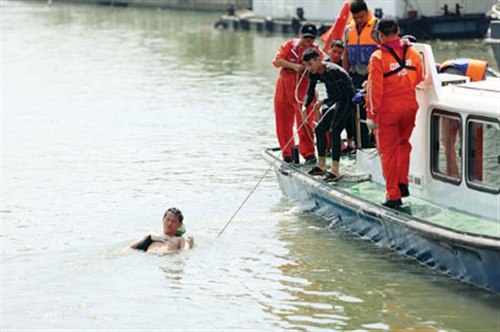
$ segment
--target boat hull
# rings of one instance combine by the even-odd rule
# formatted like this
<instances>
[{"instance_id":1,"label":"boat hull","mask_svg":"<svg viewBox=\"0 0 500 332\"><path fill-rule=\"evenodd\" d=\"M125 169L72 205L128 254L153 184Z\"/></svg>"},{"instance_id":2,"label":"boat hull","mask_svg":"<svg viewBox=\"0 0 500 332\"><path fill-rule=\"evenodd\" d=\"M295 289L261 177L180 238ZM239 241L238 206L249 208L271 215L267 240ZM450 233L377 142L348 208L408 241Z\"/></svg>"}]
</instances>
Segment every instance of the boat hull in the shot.
<instances>
[{"instance_id":1,"label":"boat hull","mask_svg":"<svg viewBox=\"0 0 500 332\"><path fill-rule=\"evenodd\" d=\"M398 19L401 35L412 35L419 40L442 39L455 39L482 38L485 36L489 26L490 18L483 14L472 14L459 16L455 15L432 17L422 17L418 19Z\"/></svg>"},{"instance_id":2,"label":"boat hull","mask_svg":"<svg viewBox=\"0 0 500 332\"><path fill-rule=\"evenodd\" d=\"M441 226L435 225L425 221L371 202L309 176L298 168L285 164L269 151L265 151L263 155L264 159L271 164L275 171L282 191L301 207L321 216L355 233L364 238L369 239L381 247L388 248L413 259L437 271L465 282L495 293L500 294L500 239L496 237L491 237L460 232Z\"/></svg>"},{"instance_id":3,"label":"boat hull","mask_svg":"<svg viewBox=\"0 0 500 332\"><path fill-rule=\"evenodd\" d=\"M471 15L458 16L454 15L448 16L440 16L424 17L413 19L402 18L398 20L401 31L401 35L413 35L417 40L450 39L483 38L488 30L490 19L483 14L469 14ZM219 21L215 23L215 27L221 27L235 29L276 32L298 34L302 21L295 17L291 19L273 19L271 16L259 17L245 12L245 16L231 15L223 15ZM333 24L331 21L320 21L312 20L312 23L316 24L321 35L328 30Z\"/></svg>"}]
</instances>

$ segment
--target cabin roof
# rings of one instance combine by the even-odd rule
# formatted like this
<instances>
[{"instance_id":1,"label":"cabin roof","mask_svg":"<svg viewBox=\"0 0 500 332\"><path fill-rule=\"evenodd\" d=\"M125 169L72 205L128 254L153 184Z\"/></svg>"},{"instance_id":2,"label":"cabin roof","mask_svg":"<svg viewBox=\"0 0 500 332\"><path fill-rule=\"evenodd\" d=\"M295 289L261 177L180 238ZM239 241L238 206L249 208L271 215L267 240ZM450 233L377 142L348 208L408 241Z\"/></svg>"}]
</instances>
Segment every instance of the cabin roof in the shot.
<instances>
[{"instance_id":1,"label":"cabin roof","mask_svg":"<svg viewBox=\"0 0 500 332\"><path fill-rule=\"evenodd\" d=\"M462 86L472 89L491 92L498 94L496 95L497 99L500 92L500 79L496 78L490 78L490 77L485 80L467 83L466 84L462 84Z\"/></svg>"},{"instance_id":2,"label":"cabin roof","mask_svg":"<svg viewBox=\"0 0 500 332\"><path fill-rule=\"evenodd\" d=\"M500 79L494 78L486 80L442 87L442 93L437 104L445 110L450 110L482 116L494 117L500 120Z\"/></svg>"}]
</instances>

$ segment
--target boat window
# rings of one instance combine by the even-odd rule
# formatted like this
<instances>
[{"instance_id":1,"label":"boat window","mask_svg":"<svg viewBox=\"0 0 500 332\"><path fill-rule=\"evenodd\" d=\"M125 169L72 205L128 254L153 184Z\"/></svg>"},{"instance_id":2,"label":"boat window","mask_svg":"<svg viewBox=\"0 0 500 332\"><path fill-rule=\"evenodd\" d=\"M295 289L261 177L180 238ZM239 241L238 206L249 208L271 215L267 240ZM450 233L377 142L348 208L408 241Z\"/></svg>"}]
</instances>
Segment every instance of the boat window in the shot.
<instances>
[{"instance_id":1,"label":"boat window","mask_svg":"<svg viewBox=\"0 0 500 332\"><path fill-rule=\"evenodd\" d=\"M431 173L435 178L458 185L461 181L462 175L462 140L461 119L458 114L439 110L434 110L432 114L431 123L432 127L431 138L432 142L431 161Z\"/></svg>"},{"instance_id":2,"label":"boat window","mask_svg":"<svg viewBox=\"0 0 500 332\"><path fill-rule=\"evenodd\" d=\"M467 165L466 169L467 175L467 181L470 186L480 190L495 193L500 193L500 125L498 120L482 118L470 118L467 122L467 132L468 142Z\"/></svg>"}]
</instances>

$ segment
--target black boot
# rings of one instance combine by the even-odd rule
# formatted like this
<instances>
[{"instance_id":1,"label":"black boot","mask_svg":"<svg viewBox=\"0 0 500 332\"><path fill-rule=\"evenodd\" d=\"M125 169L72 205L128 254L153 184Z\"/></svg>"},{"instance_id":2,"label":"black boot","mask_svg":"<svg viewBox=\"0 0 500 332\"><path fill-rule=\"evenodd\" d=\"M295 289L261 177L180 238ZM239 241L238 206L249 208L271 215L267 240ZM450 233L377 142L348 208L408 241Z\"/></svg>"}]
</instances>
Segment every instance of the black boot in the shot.
<instances>
[{"instance_id":1,"label":"black boot","mask_svg":"<svg viewBox=\"0 0 500 332\"><path fill-rule=\"evenodd\" d=\"M410 195L408 186L405 184L400 183L398 184L401 194L402 197L408 197Z\"/></svg>"},{"instance_id":2,"label":"black boot","mask_svg":"<svg viewBox=\"0 0 500 332\"><path fill-rule=\"evenodd\" d=\"M386 199L381 204L385 206L390 208L394 208L398 207L402 205L402 203L401 199L394 200L390 200Z\"/></svg>"}]
</instances>

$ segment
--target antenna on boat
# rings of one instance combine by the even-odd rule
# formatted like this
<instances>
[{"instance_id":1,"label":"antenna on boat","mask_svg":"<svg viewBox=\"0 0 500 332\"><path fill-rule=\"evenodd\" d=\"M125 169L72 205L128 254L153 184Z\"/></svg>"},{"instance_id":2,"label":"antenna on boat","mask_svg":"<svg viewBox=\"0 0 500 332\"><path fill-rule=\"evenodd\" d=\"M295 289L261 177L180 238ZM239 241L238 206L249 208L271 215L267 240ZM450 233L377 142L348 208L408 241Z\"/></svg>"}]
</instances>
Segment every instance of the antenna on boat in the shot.
<instances>
[{"instance_id":1,"label":"antenna on boat","mask_svg":"<svg viewBox=\"0 0 500 332\"><path fill-rule=\"evenodd\" d=\"M228 221L225 225L221 230L217 236L218 239L233 220L234 218L252 195L265 177L274 166L277 160L276 160L272 163L271 163L269 167L259 179L256 184L242 202ZM306 118L296 130L297 133L307 121L308 119L315 112L310 112L307 116ZM292 142L293 138L294 140L295 133L294 134L290 140L284 145L287 146ZM278 154L278 158L282 155L282 151Z\"/></svg>"}]
</instances>

